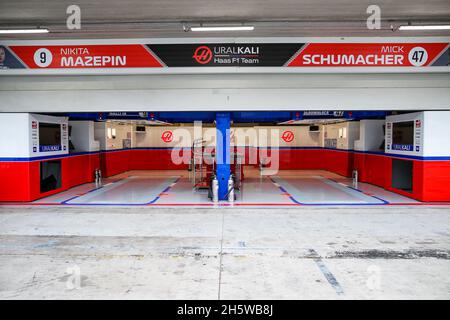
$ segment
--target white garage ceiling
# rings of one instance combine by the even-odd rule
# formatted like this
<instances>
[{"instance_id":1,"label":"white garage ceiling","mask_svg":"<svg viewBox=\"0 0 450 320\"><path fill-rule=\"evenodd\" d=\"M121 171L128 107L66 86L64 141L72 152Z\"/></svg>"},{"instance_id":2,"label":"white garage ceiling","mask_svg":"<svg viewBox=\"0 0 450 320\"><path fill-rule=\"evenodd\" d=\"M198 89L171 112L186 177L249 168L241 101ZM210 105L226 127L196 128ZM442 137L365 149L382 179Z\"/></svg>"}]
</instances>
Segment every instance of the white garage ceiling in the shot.
<instances>
[{"instance_id":1,"label":"white garage ceiling","mask_svg":"<svg viewBox=\"0 0 450 320\"><path fill-rule=\"evenodd\" d=\"M36 35L32 38L116 38L143 37L147 38L160 37L198 37L199 34L182 32L182 23L219 22L247 22L255 25L256 29L251 32L244 32L242 36L297 36L359 36L450 35L450 31L411 33L392 32L389 26L403 24L409 21L415 23L450 23L450 0L444 0L271 0L106 0L79 0L75 2L81 7L82 21L82 29L74 31L65 29L66 9L68 5L74 4L73 0L0 0L0 27L47 27L53 32L47 35ZM381 30L366 30L367 7L373 4L380 5L383 23ZM236 36L236 33L214 33L214 36ZM29 38L30 36L17 36L13 38ZM211 33L200 34L211 38Z\"/></svg>"}]
</instances>

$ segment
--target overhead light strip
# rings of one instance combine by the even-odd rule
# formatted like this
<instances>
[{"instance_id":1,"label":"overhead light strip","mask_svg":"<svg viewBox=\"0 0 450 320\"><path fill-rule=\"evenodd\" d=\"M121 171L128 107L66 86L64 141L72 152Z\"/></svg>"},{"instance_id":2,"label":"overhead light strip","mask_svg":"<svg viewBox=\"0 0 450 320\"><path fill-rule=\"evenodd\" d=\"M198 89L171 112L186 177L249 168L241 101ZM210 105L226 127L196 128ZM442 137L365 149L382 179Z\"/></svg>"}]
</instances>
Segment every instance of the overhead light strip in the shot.
<instances>
[{"instance_id":1,"label":"overhead light strip","mask_svg":"<svg viewBox=\"0 0 450 320\"><path fill-rule=\"evenodd\" d=\"M190 31L197 32L206 32L225 31L253 31L255 27L253 26L199 26L197 27L190 27Z\"/></svg>"},{"instance_id":2,"label":"overhead light strip","mask_svg":"<svg viewBox=\"0 0 450 320\"><path fill-rule=\"evenodd\" d=\"M450 30L450 25L404 25L399 27L399 30L404 31L411 31L430 30Z\"/></svg>"},{"instance_id":3,"label":"overhead light strip","mask_svg":"<svg viewBox=\"0 0 450 320\"><path fill-rule=\"evenodd\" d=\"M38 34L49 33L49 30L47 29L42 28L39 28L35 29L0 29L0 34Z\"/></svg>"}]
</instances>

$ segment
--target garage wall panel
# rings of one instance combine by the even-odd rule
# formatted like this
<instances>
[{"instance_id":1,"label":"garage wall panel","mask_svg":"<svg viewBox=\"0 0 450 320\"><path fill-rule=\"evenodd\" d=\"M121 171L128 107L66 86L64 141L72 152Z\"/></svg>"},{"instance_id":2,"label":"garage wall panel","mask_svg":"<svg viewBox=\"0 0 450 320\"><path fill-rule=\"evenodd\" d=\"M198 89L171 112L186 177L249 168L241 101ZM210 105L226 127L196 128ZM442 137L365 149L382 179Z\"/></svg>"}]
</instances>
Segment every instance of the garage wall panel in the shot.
<instances>
[{"instance_id":1,"label":"garage wall panel","mask_svg":"<svg viewBox=\"0 0 450 320\"><path fill-rule=\"evenodd\" d=\"M0 201L27 201L31 200L30 193L30 185L31 181L30 176L30 162L0 162Z\"/></svg>"},{"instance_id":2,"label":"garage wall panel","mask_svg":"<svg viewBox=\"0 0 450 320\"><path fill-rule=\"evenodd\" d=\"M101 76L0 76L0 112L48 112L131 111L203 111L226 110L232 111L261 110L430 110L450 109L450 73L355 74L217 74L204 74Z\"/></svg>"}]
</instances>

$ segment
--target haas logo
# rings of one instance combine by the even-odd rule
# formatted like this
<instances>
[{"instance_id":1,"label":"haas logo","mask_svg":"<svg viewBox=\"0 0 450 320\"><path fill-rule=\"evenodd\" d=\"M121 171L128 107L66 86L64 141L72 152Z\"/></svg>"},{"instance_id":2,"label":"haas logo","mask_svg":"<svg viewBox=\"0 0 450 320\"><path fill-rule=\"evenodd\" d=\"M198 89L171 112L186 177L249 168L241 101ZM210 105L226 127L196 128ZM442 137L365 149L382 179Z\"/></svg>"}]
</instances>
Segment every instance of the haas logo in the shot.
<instances>
[{"instance_id":1,"label":"haas logo","mask_svg":"<svg viewBox=\"0 0 450 320\"><path fill-rule=\"evenodd\" d=\"M212 52L210 48L206 46L199 46L195 51L193 57L199 64L206 64L210 62L212 58Z\"/></svg>"},{"instance_id":2,"label":"haas logo","mask_svg":"<svg viewBox=\"0 0 450 320\"><path fill-rule=\"evenodd\" d=\"M173 138L173 134L172 131L164 131L161 136L161 139L166 143L172 142Z\"/></svg>"},{"instance_id":3,"label":"haas logo","mask_svg":"<svg viewBox=\"0 0 450 320\"><path fill-rule=\"evenodd\" d=\"M292 131L286 130L288 131L284 131L282 135L282 139L286 142L292 142L294 138L294 133Z\"/></svg>"}]
</instances>

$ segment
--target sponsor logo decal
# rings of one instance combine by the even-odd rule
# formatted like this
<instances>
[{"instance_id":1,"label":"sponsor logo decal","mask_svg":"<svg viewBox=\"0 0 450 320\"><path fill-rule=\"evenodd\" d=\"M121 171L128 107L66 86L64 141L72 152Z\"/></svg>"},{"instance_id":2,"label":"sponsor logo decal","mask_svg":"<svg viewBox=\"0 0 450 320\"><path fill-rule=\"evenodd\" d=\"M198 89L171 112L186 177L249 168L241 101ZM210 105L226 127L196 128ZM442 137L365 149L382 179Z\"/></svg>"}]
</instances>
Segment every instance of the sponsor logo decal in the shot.
<instances>
[{"instance_id":1,"label":"sponsor logo decal","mask_svg":"<svg viewBox=\"0 0 450 320\"><path fill-rule=\"evenodd\" d=\"M172 131L167 130L169 131L164 131L161 136L161 139L166 143L168 143L172 141L173 139L173 135Z\"/></svg>"},{"instance_id":2,"label":"sponsor logo decal","mask_svg":"<svg viewBox=\"0 0 450 320\"><path fill-rule=\"evenodd\" d=\"M195 51L193 57L198 63L202 64L206 64L210 62L212 58L212 53L211 49L207 46L199 46Z\"/></svg>"},{"instance_id":3,"label":"sponsor logo decal","mask_svg":"<svg viewBox=\"0 0 450 320\"><path fill-rule=\"evenodd\" d=\"M244 65L259 64L259 46L249 46L245 45L241 46L231 45L218 45L212 46L212 51L209 46L203 45L196 48L193 57L198 63L203 65L208 63L212 61L215 65Z\"/></svg>"},{"instance_id":4,"label":"sponsor logo decal","mask_svg":"<svg viewBox=\"0 0 450 320\"><path fill-rule=\"evenodd\" d=\"M405 151L413 151L413 145L407 144L392 144L392 150Z\"/></svg>"},{"instance_id":5,"label":"sponsor logo decal","mask_svg":"<svg viewBox=\"0 0 450 320\"><path fill-rule=\"evenodd\" d=\"M293 141L294 137L294 133L292 131L288 130L284 131L282 135L282 138L285 142L289 142L288 143Z\"/></svg>"},{"instance_id":6,"label":"sponsor logo decal","mask_svg":"<svg viewBox=\"0 0 450 320\"><path fill-rule=\"evenodd\" d=\"M43 146L40 146L39 150L41 151L39 152L46 152L59 151L61 150L61 146L59 145L48 145Z\"/></svg>"},{"instance_id":7,"label":"sponsor logo decal","mask_svg":"<svg viewBox=\"0 0 450 320\"><path fill-rule=\"evenodd\" d=\"M311 117L315 118L318 117L326 117L326 118L330 117L337 118L341 118L345 116L345 112L343 111L304 111L303 114L304 117ZM349 116L351 116L351 113L349 113Z\"/></svg>"},{"instance_id":8,"label":"sponsor logo decal","mask_svg":"<svg viewBox=\"0 0 450 320\"><path fill-rule=\"evenodd\" d=\"M146 46L168 67L210 67L233 66L251 67L264 66L272 66L283 67L286 63L303 45L303 43L206 43L200 44L150 44Z\"/></svg>"}]
</instances>

